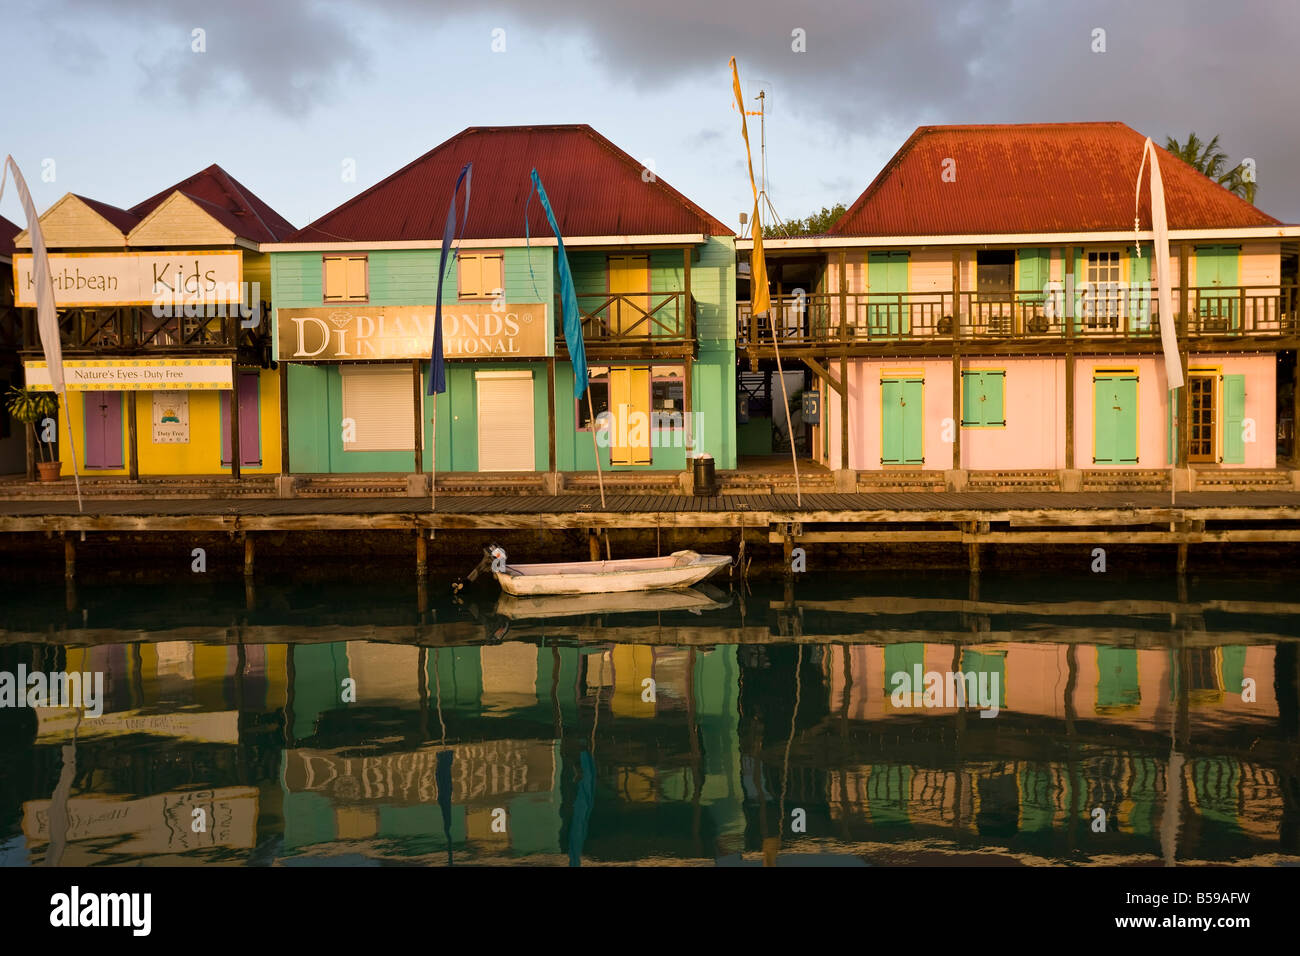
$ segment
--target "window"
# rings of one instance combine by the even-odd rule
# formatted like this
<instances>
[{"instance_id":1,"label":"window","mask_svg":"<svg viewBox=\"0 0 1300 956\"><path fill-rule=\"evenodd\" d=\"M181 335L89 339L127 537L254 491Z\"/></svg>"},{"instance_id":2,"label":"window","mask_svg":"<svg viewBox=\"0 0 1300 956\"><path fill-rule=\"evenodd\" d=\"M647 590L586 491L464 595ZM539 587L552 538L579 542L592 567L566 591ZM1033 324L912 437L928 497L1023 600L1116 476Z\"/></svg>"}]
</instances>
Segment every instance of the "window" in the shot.
<instances>
[{"instance_id":1,"label":"window","mask_svg":"<svg viewBox=\"0 0 1300 956\"><path fill-rule=\"evenodd\" d=\"M962 370L962 427L1005 427L1005 370Z\"/></svg>"},{"instance_id":2,"label":"window","mask_svg":"<svg viewBox=\"0 0 1300 956\"><path fill-rule=\"evenodd\" d=\"M679 429L683 427L685 406L684 399L684 368L679 366L654 367L652 374L652 428Z\"/></svg>"},{"instance_id":3,"label":"window","mask_svg":"<svg viewBox=\"0 0 1300 956\"><path fill-rule=\"evenodd\" d=\"M590 406L586 395L576 400L577 412L576 418L579 430L591 430L591 415L588 408L593 409L596 416L609 410L609 369L605 367L593 367L589 369L589 384Z\"/></svg>"},{"instance_id":4,"label":"window","mask_svg":"<svg viewBox=\"0 0 1300 956\"><path fill-rule=\"evenodd\" d=\"M481 299L492 298L500 294L504 288L503 269L503 254L499 252L458 254L458 294L460 299Z\"/></svg>"},{"instance_id":5,"label":"window","mask_svg":"<svg viewBox=\"0 0 1300 956\"><path fill-rule=\"evenodd\" d=\"M1085 281L1083 311L1088 327L1117 327L1122 305L1123 293L1121 282L1120 252L1116 250L1088 251L1086 258L1084 277Z\"/></svg>"},{"instance_id":6,"label":"window","mask_svg":"<svg viewBox=\"0 0 1300 956\"><path fill-rule=\"evenodd\" d=\"M328 302L366 302L368 297L368 265L366 256L324 256L323 261L323 301Z\"/></svg>"},{"instance_id":7,"label":"window","mask_svg":"<svg viewBox=\"0 0 1300 956\"><path fill-rule=\"evenodd\" d=\"M345 424L343 451L413 451L415 426L412 373L408 364L394 365L343 366L340 370L342 381L342 414Z\"/></svg>"}]
</instances>

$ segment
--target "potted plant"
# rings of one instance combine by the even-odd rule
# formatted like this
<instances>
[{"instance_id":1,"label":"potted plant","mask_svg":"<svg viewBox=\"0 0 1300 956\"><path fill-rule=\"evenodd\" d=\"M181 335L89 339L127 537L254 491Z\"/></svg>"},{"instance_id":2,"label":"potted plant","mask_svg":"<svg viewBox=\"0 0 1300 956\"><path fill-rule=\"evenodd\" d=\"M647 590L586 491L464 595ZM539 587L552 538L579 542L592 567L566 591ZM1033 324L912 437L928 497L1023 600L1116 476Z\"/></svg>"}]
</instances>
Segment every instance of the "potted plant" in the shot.
<instances>
[{"instance_id":1,"label":"potted plant","mask_svg":"<svg viewBox=\"0 0 1300 956\"><path fill-rule=\"evenodd\" d=\"M42 457L38 458L37 467L42 481L56 481L60 476L61 462L54 459L50 444L39 440L37 424L47 418L57 419L58 409L58 399L55 393L13 387L7 395L6 406L11 416L17 421L27 425L31 437L42 451Z\"/></svg>"}]
</instances>

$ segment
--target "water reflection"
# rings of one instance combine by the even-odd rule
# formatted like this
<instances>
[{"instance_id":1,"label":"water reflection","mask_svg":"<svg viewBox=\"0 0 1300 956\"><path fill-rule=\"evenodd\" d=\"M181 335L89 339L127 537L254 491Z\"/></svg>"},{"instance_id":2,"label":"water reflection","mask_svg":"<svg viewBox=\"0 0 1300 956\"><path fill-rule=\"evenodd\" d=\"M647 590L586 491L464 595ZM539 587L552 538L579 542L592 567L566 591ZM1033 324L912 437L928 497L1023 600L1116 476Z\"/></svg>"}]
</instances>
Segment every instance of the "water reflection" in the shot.
<instances>
[{"instance_id":1,"label":"water reflection","mask_svg":"<svg viewBox=\"0 0 1300 956\"><path fill-rule=\"evenodd\" d=\"M619 862L771 865L991 861L1153 864L1300 860L1296 615L1283 583L1212 581L1180 594L1172 581L1131 581L1103 596L1054 581L985 581L981 598L963 578L925 582L843 576L634 601L510 602L489 593L461 606L438 599L450 589L435 581L414 601L409 589L375 582L178 592L137 586L9 596L0 629L0 670L97 671L105 674L103 716L91 720L70 707L0 709L0 860L9 865L359 863L594 865ZM996 687L996 718L981 718L977 700L921 692L928 675L980 674ZM899 697L897 674L916 675L916 693Z\"/></svg>"}]
</instances>

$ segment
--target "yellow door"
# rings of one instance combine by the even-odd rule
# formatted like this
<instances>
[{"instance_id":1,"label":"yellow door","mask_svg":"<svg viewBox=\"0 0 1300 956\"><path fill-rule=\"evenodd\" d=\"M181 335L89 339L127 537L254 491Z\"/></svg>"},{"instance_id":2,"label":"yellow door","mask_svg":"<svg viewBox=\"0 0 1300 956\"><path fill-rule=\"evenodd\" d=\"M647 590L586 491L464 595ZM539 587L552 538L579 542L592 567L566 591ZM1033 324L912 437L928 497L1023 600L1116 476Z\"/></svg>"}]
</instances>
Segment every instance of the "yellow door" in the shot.
<instances>
[{"instance_id":1,"label":"yellow door","mask_svg":"<svg viewBox=\"0 0 1300 956\"><path fill-rule=\"evenodd\" d=\"M610 452L612 465L647 465L651 463L650 439L651 385L651 369L647 367L615 367L610 368L609 398L611 415Z\"/></svg>"},{"instance_id":2,"label":"yellow door","mask_svg":"<svg viewBox=\"0 0 1300 956\"><path fill-rule=\"evenodd\" d=\"M618 255L609 257L609 291L611 296L623 296L611 304L609 312L612 333L616 335L650 335L651 320L646 319L645 314L649 309L649 261L647 255Z\"/></svg>"}]
</instances>

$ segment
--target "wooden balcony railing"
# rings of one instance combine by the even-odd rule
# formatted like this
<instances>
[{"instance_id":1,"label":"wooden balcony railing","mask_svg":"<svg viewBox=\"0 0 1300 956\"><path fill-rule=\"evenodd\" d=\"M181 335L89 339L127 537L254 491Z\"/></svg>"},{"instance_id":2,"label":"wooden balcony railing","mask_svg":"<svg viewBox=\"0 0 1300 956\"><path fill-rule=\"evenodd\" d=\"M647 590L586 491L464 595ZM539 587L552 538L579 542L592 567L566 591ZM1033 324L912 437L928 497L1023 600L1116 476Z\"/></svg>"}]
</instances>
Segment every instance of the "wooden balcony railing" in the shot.
<instances>
[{"instance_id":1,"label":"wooden balcony railing","mask_svg":"<svg viewBox=\"0 0 1300 956\"><path fill-rule=\"evenodd\" d=\"M755 317L748 302L738 302L738 345L770 345L774 331L782 348L825 348L856 344L945 341L958 337L976 341L1094 339L1145 341L1159 338L1159 303L1152 287L1117 285L1080 286L1074 290L1071 319L1066 318L1066 294L1061 288L997 293L953 292L867 293L821 293L773 298L770 313ZM1297 334L1297 285L1188 288L1186 316L1179 311L1184 297L1181 288L1171 290L1178 334L1193 337L1289 336Z\"/></svg>"},{"instance_id":2,"label":"wooden balcony railing","mask_svg":"<svg viewBox=\"0 0 1300 956\"><path fill-rule=\"evenodd\" d=\"M692 345L695 337L695 313L693 300L684 292L610 293L581 295L577 296L585 344L599 346ZM558 345L563 348L564 339L562 326L557 322L556 337ZM556 317L562 315L562 305L558 296L556 302Z\"/></svg>"},{"instance_id":3,"label":"wooden balcony railing","mask_svg":"<svg viewBox=\"0 0 1300 956\"><path fill-rule=\"evenodd\" d=\"M249 320L245 320L234 305L209 310L220 314L157 316L150 306L80 307L60 309L58 315L62 345L66 353L133 354L161 352L231 351L241 347L258 349L269 334L270 303L262 302ZM21 344L24 349L40 349L34 309L20 309ZM257 319L257 325L247 328L241 323ZM0 322L0 337L4 327Z\"/></svg>"}]
</instances>

